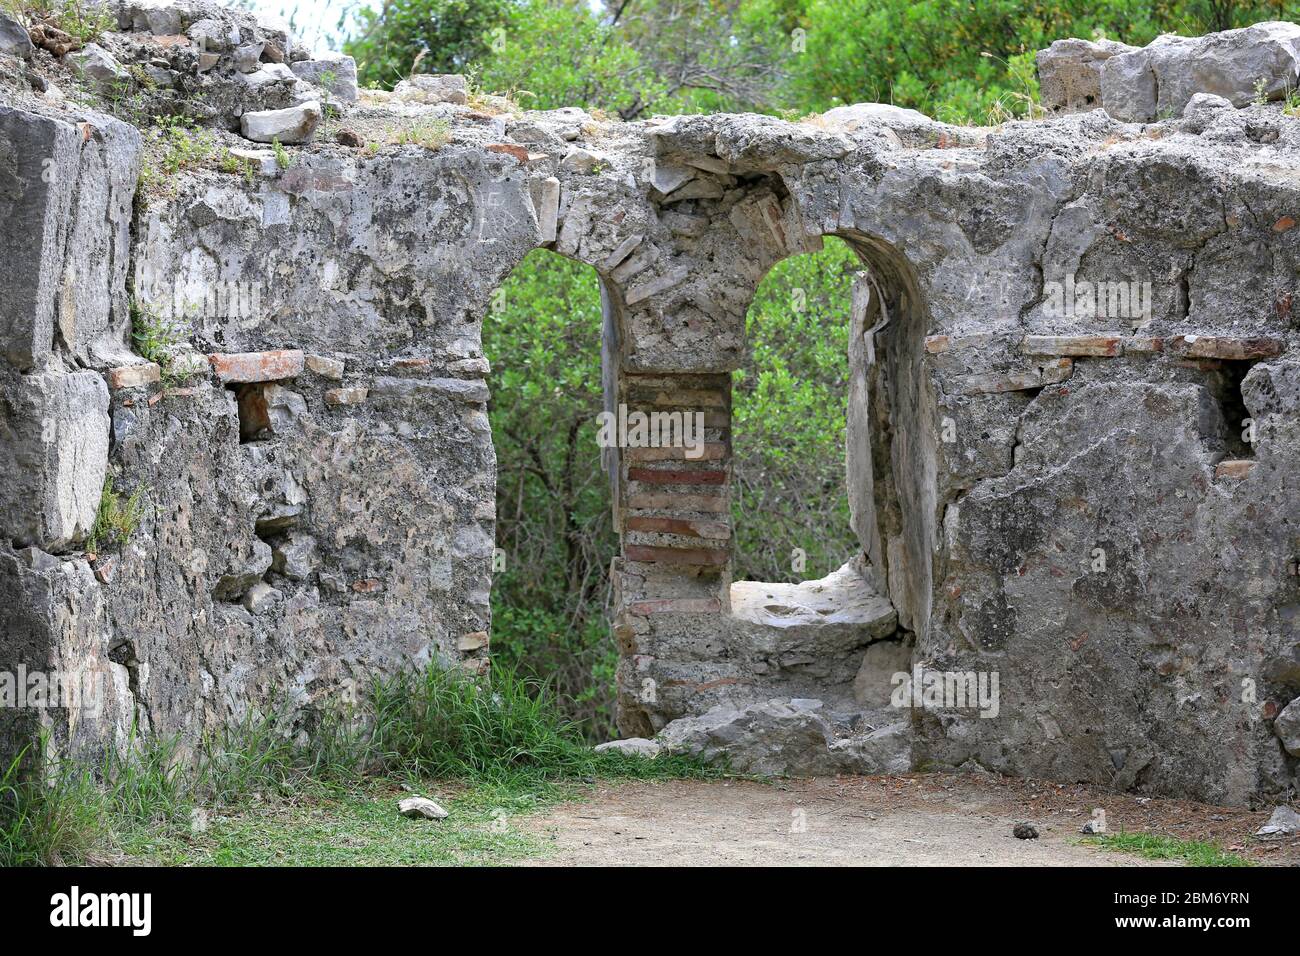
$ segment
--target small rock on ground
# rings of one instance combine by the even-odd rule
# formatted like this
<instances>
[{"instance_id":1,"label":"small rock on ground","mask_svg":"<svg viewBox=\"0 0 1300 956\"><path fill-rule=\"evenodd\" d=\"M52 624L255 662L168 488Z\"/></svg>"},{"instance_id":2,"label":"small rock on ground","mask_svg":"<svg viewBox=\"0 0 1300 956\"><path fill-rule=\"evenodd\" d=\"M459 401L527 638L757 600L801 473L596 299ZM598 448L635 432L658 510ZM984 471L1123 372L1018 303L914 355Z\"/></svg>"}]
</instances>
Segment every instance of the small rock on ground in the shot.
<instances>
[{"instance_id":1,"label":"small rock on ground","mask_svg":"<svg viewBox=\"0 0 1300 956\"><path fill-rule=\"evenodd\" d=\"M651 758L657 756L662 750L662 746L656 741L640 737L606 742L593 747L595 752L617 751L626 754Z\"/></svg>"},{"instance_id":2,"label":"small rock on ground","mask_svg":"<svg viewBox=\"0 0 1300 956\"><path fill-rule=\"evenodd\" d=\"M1300 814L1286 806L1279 806L1274 811L1268 822L1256 832L1256 837L1283 837L1300 833Z\"/></svg>"},{"instance_id":3,"label":"small rock on ground","mask_svg":"<svg viewBox=\"0 0 1300 956\"><path fill-rule=\"evenodd\" d=\"M420 797L410 797L402 799L399 803L399 813L409 818L437 820L445 819L449 815L448 811L431 799Z\"/></svg>"}]
</instances>

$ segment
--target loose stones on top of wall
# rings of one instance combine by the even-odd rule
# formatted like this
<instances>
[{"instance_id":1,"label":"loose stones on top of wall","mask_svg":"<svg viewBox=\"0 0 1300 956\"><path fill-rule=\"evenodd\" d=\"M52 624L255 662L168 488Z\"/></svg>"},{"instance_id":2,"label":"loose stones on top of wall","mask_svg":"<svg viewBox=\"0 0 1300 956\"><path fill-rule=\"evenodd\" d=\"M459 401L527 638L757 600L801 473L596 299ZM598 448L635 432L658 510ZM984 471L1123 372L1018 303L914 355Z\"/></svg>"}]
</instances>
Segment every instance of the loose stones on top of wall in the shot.
<instances>
[{"instance_id":1,"label":"loose stones on top of wall","mask_svg":"<svg viewBox=\"0 0 1300 956\"><path fill-rule=\"evenodd\" d=\"M1277 100L1295 88L1300 69L1300 26L1285 22L1266 22L1196 38L1163 34L1141 49L1109 41L1058 40L1037 55L1042 103L1051 112L1071 112L1101 108L1120 121L1145 123L1180 116L1195 94L1220 96L1238 108L1260 99Z\"/></svg>"},{"instance_id":2,"label":"loose stones on top of wall","mask_svg":"<svg viewBox=\"0 0 1300 956\"><path fill-rule=\"evenodd\" d=\"M1111 57L1138 49L1129 45L1110 40L1090 41L1078 39L1062 39L1053 42L1048 49L1037 51L1036 62L1039 78L1041 103L1046 110L1053 113L1081 112L1100 108L1102 104L1101 77L1103 64Z\"/></svg>"},{"instance_id":3,"label":"loose stones on top of wall","mask_svg":"<svg viewBox=\"0 0 1300 956\"><path fill-rule=\"evenodd\" d=\"M321 105L313 100L303 104L281 109L244 112L240 119L242 133L246 138L256 142L269 143L278 142L285 145L297 145L310 141L319 125L322 115Z\"/></svg>"},{"instance_id":4,"label":"loose stones on top of wall","mask_svg":"<svg viewBox=\"0 0 1300 956\"><path fill-rule=\"evenodd\" d=\"M136 78L125 64L136 63L148 74L151 86L140 91L146 94L180 89L182 75L199 84L202 100L190 105L196 114L233 130L239 128L242 113L282 110L313 102L330 104L343 110L357 101L356 67L351 57L330 53L314 59L306 48L295 47L286 25L274 17L261 16L208 0L154 3L117 0L111 4L120 32L105 34L98 42L72 54L88 81L119 89L135 90ZM269 121L255 121L250 124L259 131L267 129ZM286 143L294 131L286 126Z\"/></svg>"}]
</instances>

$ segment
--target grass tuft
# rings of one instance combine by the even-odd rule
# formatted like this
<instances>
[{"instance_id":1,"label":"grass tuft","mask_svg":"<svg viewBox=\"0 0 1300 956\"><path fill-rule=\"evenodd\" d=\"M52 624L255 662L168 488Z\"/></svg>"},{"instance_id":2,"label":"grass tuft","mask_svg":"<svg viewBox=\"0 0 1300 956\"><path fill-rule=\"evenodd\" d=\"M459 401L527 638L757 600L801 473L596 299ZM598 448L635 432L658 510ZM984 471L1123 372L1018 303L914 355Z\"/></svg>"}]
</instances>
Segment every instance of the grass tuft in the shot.
<instances>
[{"instance_id":1,"label":"grass tuft","mask_svg":"<svg viewBox=\"0 0 1300 956\"><path fill-rule=\"evenodd\" d=\"M212 131L198 126L192 118L181 116L154 116L152 124L142 129L144 140L140 177L140 190L158 198L170 198L176 194L174 177L185 171L207 166L220 166L222 152Z\"/></svg>"},{"instance_id":2,"label":"grass tuft","mask_svg":"<svg viewBox=\"0 0 1300 956\"><path fill-rule=\"evenodd\" d=\"M169 389L195 373L193 369L181 373L176 363L177 354L188 345L188 324L186 320L170 319L158 314L151 306L136 297L132 297L130 305L132 343L137 353L160 367L160 385L163 390ZM198 308L191 303L186 312Z\"/></svg>"},{"instance_id":3,"label":"grass tuft","mask_svg":"<svg viewBox=\"0 0 1300 956\"><path fill-rule=\"evenodd\" d=\"M66 865L84 862L103 847L106 824L101 793L90 770L86 768L56 767L41 781L28 772L24 759L28 754L23 750L0 773L0 867Z\"/></svg>"},{"instance_id":4,"label":"grass tuft","mask_svg":"<svg viewBox=\"0 0 1300 956\"><path fill-rule=\"evenodd\" d=\"M1086 838L1083 843L1114 851L1131 853L1153 860L1175 860L1202 867L1243 867L1254 866L1253 862L1243 857L1223 850L1216 845L1208 842L1183 840L1158 834L1117 832Z\"/></svg>"},{"instance_id":5,"label":"grass tuft","mask_svg":"<svg viewBox=\"0 0 1300 956\"><path fill-rule=\"evenodd\" d=\"M387 136L387 144L392 145L417 145L431 151L436 151L447 145L452 138L450 125L446 119L436 118L434 119L415 119L390 131Z\"/></svg>"},{"instance_id":6,"label":"grass tuft","mask_svg":"<svg viewBox=\"0 0 1300 956\"><path fill-rule=\"evenodd\" d=\"M144 486L139 486L125 499L115 489L113 475L108 475L105 480L94 523L86 542L86 551L96 553L111 547L121 547L128 543L138 526L144 510Z\"/></svg>"}]
</instances>

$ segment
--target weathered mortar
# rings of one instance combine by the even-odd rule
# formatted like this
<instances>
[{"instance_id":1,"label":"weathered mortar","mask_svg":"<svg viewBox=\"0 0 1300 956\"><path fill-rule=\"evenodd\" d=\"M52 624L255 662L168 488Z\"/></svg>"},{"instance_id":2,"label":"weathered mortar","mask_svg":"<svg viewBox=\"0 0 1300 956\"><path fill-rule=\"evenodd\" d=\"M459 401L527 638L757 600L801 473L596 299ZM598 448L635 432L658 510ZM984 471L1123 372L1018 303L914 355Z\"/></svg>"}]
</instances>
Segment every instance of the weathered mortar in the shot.
<instances>
[{"instance_id":1,"label":"weathered mortar","mask_svg":"<svg viewBox=\"0 0 1300 956\"><path fill-rule=\"evenodd\" d=\"M365 104L348 117L360 126L434 115L452 122L452 143L435 152L408 145L365 152L321 143L245 179L208 170L177 175L170 196L139 205L129 238L119 212L133 189L140 137L117 120L67 115L31 95L0 109L0 247L15 276L3 294L5 534L0 579L8 623L1 668L91 665L111 676L110 704L97 724L49 714L66 742L95 746L121 734L134 714L152 731L194 734L286 694L301 719L372 675L436 658L486 668L495 475L479 327L495 289L532 248L545 247L595 267L606 299L606 405L705 412L709 454L700 460L630 448L607 454L624 551L615 570L621 728L645 736L714 708L705 733L761 760L797 771L964 765L1238 803L1297 786L1297 762L1271 733L1271 716L1300 693L1297 325L1289 306L1296 287L1299 125L1274 106L1222 109L1148 126L1125 125L1100 112L971 131L874 104L840 109L812 125L755 116L686 117L616 125L571 110L490 117L458 105ZM863 555L833 585L873 608L832 628L778 629L730 610L730 375L745 355L745 312L764 273L782 258L818 248L823 234L847 239L865 264L851 321L848 485ZM252 306L189 316L191 343L216 363L178 388L151 384L127 356L126 262L135 296L149 303L238 282ZM928 669L999 672L1002 701L997 718L953 710L882 712L851 696L889 677L867 659L910 657ZM148 487L152 504L133 542L95 577L80 548L109 463L121 488ZM1151 283L1149 316L1058 314L1047 284L1076 281ZM78 203L41 181L33 155L79 178ZM84 268L66 267L90 243L110 251ZM1241 411L1256 421L1255 444L1240 441Z\"/></svg>"}]
</instances>

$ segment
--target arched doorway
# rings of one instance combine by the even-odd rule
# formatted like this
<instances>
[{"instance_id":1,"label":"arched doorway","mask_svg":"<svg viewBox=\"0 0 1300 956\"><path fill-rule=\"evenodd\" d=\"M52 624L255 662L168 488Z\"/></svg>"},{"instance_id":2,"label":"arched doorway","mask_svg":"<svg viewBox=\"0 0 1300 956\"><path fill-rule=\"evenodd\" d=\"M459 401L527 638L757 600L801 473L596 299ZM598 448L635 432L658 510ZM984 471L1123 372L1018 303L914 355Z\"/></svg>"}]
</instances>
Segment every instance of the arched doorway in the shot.
<instances>
[{"instance_id":1,"label":"arched doorway","mask_svg":"<svg viewBox=\"0 0 1300 956\"><path fill-rule=\"evenodd\" d=\"M918 512L934 494L912 485L934 481L934 448L926 444L935 405L922 365L925 314L915 279L897 249L856 231L826 239L842 288L808 318L839 331L826 337L819 388L791 399L792 375L761 335L751 336L756 358L777 359L768 407L745 411L744 377L687 371L625 373L618 394L632 406L701 412L714 453L699 458L652 450L624 463L620 498L624 544L619 571L615 635L620 644L620 727L625 735L648 735L683 717L702 717L695 729L707 739L754 736L766 720L812 723L825 733L826 766L893 766L908 759L903 715L890 707L891 676L911 667L913 610L926 617L935 516ZM785 539L781 520L752 534L759 560L744 552L755 487L736 488L745 479L743 424L759 424L755 457L789 454L780 418L802 409L817 408L808 431L832 449L819 472L792 456L789 483L804 479L825 512L805 522L803 534L816 540L819 566L805 561L801 574L787 563L797 543ZM777 303L793 304L797 276L824 263L786 257L787 267L774 269ZM750 568L776 571L777 580L737 580ZM798 321L783 325L813 335ZM890 599L900 594L908 617ZM760 310L765 298L754 276Z\"/></svg>"},{"instance_id":2,"label":"arched doorway","mask_svg":"<svg viewBox=\"0 0 1300 956\"><path fill-rule=\"evenodd\" d=\"M746 317L748 349L745 365L732 376L734 576L738 581L798 582L822 576L847 562L860 548L851 528L844 460L849 384L849 318L855 281L862 264L847 243L830 236L821 251L794 256L777 263L760 282Z\"/></svg>"},{"instance_id":3,"label":"arched doorway","mask_svg":"<svg viewBox=\"0 0 1300 956\"><path fill-rule=\"evenodd\" d=\"M597 443L598 417L603 407L601 368L602 312L600 281L594 268L539 248L519 263L496 290L483 325L483 349L491 364L489 414L497 460L496 535L492 597L492 651L494 667L510 667L525 676L547 681L567 715L580 723L593 739L608 739L613 727L613 674L617 656L608 634L608 568L618 546L611 525L610 484L601 469L601 450Z\"/></svg>"}]
</instances>

